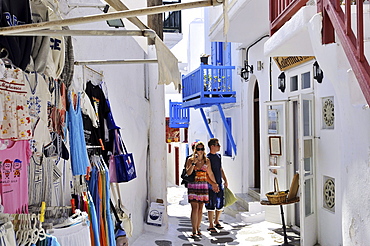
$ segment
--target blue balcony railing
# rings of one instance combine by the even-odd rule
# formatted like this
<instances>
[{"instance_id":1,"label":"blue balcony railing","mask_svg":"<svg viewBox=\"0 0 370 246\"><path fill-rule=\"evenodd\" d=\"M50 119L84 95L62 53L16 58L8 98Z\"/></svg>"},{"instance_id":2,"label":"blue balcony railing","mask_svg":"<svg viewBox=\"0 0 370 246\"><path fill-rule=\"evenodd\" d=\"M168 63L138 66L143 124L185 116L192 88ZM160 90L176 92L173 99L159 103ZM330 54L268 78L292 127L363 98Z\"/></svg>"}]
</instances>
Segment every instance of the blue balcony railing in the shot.
<instances>
[{"instance_id":1,"label":"blue balcony railing","mask_svg":"<svg viewBox=\"0 0 370 246\"><path fill-rule=\"evenodd\" d=\"M169 126L172 128L186 128L189 126L190 118L189 108L183 108L181 102L171 102L171 100L170 99L169 112Z\"/></svg>"},{"instance_id":2,"label":"blue balcony railing","mask_svg":"<svg viewBox=\"0 0 370 246\"><path fill-rule=\"evenodd\" d=\"M183 76L182 81L183 107L196 106L209 106L214 104L223 103L235 103L236 99L235 98L236 91L232 91L232 73L235 68L234 66L222 66L204 65L200 65L200 67L196 69L187 75Z\"/></svg>"}]
</instances>

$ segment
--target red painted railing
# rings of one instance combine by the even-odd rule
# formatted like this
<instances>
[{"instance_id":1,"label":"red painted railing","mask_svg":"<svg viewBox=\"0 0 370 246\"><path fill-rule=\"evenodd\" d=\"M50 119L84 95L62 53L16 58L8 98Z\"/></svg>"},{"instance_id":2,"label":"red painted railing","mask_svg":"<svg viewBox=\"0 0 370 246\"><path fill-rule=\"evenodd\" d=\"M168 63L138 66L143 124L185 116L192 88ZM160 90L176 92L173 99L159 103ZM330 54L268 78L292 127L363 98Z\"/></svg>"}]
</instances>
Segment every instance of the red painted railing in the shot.
<instances>
[{"instance_id":1,"label":"red painted railing","mask_svg":"<svg viewBox=\"0 0 370 246\"><path fill-rule=\"evenodd\" d=\"M317 0L317 10L322 13L323 19L322 42L325 44L335 42L335 32L339 38L354 73L356 77L368 104L370 104L370 66L364 54L364 41L363 0L359 0L355 1L351 0ZM272 35L290 19L301 7L305 6L308 1L306 0L270 0L270 34ZM356 36L351 27L351 4L356 4L356 27L357 25ZM344 12L342 7L344 3Z\"/></svg>"}]
</instances>

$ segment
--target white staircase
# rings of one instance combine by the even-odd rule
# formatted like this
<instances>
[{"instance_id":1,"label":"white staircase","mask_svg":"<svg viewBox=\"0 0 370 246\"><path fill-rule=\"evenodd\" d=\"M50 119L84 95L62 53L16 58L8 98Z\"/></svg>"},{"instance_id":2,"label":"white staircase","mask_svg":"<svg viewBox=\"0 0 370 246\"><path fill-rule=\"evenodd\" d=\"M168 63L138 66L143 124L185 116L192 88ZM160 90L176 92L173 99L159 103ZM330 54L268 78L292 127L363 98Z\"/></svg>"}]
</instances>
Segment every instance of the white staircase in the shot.
<instances>
[{"instance_id":1,"label":"white staircase","mask_svg":"<svg viewBox=\"0 0 370 246\"><path fill-rule=\"evenodd\" d=\"M238 193L234 195L239 199L234 204L224 209L225 213L236 218L236 219L245 223L256 223L261 222L265 220L265 212L263 207L260 203L260 198L258 191L254 189L249 189L248 194L244 193Z\"/></svg>"}]
</instances>

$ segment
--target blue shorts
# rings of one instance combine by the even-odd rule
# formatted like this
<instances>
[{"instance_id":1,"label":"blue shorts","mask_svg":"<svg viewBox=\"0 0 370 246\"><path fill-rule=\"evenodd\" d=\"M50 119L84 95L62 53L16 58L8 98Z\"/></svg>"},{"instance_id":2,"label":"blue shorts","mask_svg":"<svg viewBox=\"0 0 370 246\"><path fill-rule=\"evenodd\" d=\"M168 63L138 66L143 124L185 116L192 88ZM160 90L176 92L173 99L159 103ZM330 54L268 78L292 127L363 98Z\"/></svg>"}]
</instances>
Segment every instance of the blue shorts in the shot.
<instances>
[{"instance_id":1,"label":"blue shorts","mask_svg":"<svg viewBox=\"0 0 370 246\"><path fill-rule=\"evenodd\" d=\"M220 191L217 193L215 193L212 189L212 187L209 183L209 202L205 204L206 209L209 210L222 210L224 206L224 192L223 185L221 184L219 184Z\"/></svg>"}]
</instances>

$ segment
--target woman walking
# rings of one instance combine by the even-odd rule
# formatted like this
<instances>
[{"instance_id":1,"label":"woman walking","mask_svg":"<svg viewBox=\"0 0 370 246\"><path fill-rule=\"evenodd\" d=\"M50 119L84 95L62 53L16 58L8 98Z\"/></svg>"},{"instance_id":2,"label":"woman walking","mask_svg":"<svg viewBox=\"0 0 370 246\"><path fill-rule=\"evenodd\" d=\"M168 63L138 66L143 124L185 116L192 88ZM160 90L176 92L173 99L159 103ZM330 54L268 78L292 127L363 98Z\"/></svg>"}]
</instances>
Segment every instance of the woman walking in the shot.
<instances>
[{"instance_id":1,"label":"woman walking","mask_svg":"<svg viewBox=\"0 0 370 246\"><path fill-rule=\"evenodd\" d=\"M205 156L205 150L203 142L197 142L195 146L195 150L192 157L187 160L186 167L187 174L190 175L195 171L195 178L194 182L188 183L188 199L191 205L191 214L192 232L191 237L196 238L197 236L201 236L200 227L202 216L204 204L209 201L208 194L208 183L211 184L214 191L218 193L219 189L214 177L209 159Z\"/></svg>"}]
</instances>

